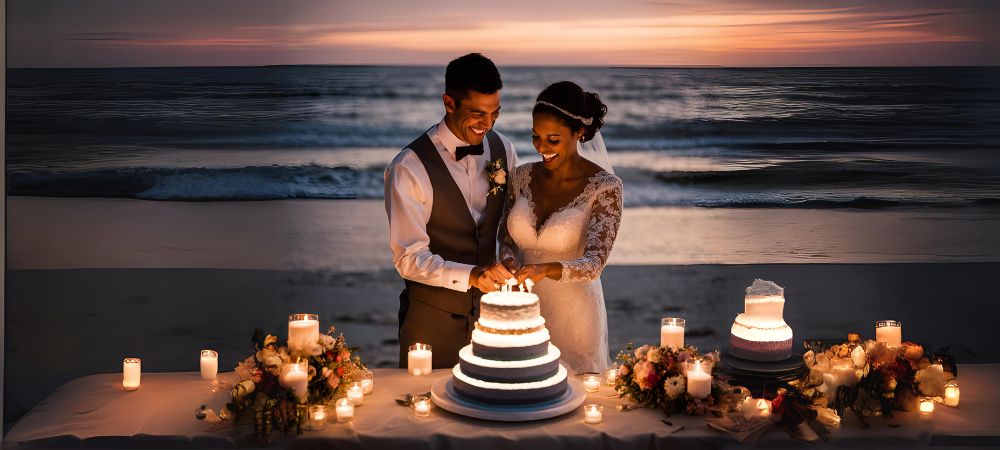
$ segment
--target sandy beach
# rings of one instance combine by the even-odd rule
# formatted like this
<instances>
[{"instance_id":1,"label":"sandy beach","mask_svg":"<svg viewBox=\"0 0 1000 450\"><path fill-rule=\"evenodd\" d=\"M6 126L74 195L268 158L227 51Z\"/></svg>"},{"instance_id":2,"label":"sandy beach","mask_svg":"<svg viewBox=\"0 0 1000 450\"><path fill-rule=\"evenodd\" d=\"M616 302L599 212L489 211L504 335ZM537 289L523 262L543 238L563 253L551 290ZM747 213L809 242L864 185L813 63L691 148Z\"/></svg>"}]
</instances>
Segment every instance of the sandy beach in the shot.
<instances>
[{"instance_id":1,"label":"sandy beach","mask_svg":"<svg viewBox=\"0 0 1000 450\"><path fill-rule=\"evenodd\" d=\"M9 198L6 379L5 420L7 424L66 381L87 374L119 371L122 356L140 356L146 371L195 371L197 350L211 347L221 352L220 368L231 367L250 352L252 330L258 327L283 335L286 314L304 311L320 313L324 326L334 324L374 367L395 366L398 294L403 284L393 269L385 243L386 225L381 200L297 200L258 202L158 202L116 199ZM654 343L660 316L686 317L688 341L706 350L725 346L733 317L742 310L743 288L756 277L775 280L787 289L786 318L798 338L837 338L852 330L871 336L875 319L903 320L905 337L935 347L949 346L961 362L1000 362L1000 353L990 345L992 321L1000 312L988 283L1000 268L1000 238L996 234L999 211L958 209L866 211L846 210L627 208L619 239L604 277L612 352L632 343Z\"/></svg>"}]
</instances>

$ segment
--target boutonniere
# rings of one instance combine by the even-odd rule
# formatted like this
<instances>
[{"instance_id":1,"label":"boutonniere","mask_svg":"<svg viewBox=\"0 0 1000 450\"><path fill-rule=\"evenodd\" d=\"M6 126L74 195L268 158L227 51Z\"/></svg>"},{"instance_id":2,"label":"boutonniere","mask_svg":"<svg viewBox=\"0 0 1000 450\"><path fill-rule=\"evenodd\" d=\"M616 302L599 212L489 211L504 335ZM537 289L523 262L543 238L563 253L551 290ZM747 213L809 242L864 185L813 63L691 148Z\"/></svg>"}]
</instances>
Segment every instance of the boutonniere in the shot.
<instances>
[{"instance_id":1,"label":"boutonniere","mask_svg":"<svg viewBox=\"0 0 1000 450\"><path fill-rule=\"evenodd\" d=\"M507 171L503 160L499 158L488 163L486 167L487 176L490 188L488 195L497 194L507 184Z\"/></svg>"}]
</instances>

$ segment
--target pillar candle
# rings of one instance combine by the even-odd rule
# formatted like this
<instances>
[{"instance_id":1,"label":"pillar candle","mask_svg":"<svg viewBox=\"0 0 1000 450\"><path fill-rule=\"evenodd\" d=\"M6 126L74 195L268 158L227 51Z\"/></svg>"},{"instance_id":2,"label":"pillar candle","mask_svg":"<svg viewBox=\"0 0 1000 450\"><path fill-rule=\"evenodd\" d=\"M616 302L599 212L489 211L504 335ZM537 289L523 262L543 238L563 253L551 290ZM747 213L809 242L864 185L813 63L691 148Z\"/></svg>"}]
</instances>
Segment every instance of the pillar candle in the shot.
<instances>
[{"instance_id":1,"label":"pillar candle","mask_svg":"<svg viewBox=\"0 0 1000 450\"><path fill-rule=\"evenodd\" d=\"M200 354L200 368L201 378L204 380L214 380L217 378L218 366L218 353L212 350L202 350Z\"/></svg>"},{"instance_id":2,"label":"pillar candle","mask_svg":"<svg viewBox=\"0 0 1000 450\"><path fill-rule=\"evenodd\" d=\"M692 397L699 398L707 398L711 393L712 378L710 374L704 372L702 369L701 361L696 361L692 369L687 371L687 391Z\"/></svg>"},{"instance_id":3,"label":"pillar candle","mask_svg":"<svg viewBox=\"0 0 1000 450\"><path fill-rule=\"evenodd\" d=\"M309 378L307 361L298 363L290 363L285 365L281 374L279 381L281 386L291 389L299 403L304 403L308 397L308 384Z\"/></svg>"},{"instance_id":4,"label":"pillar candle","mask_svg":"<svg viewBox=\"0 0 1000 450\"><path fill-rule=\"evenodd\" d=\"M128 391L136 390L140 387L141 369L141 359L137 358L125 358L123 362L123 388Z\"/></svg>"},{"instance_id":5,"label":"pillar candle","mask_svg":"<svg viewBox=\"0 0 1000 450\"><path fill-rule=\"evenodd\" d=\"M411 374L416 375L429 375L432 371L432 348L430 345L417 343L409 347L408 358L408 369Z\"/></svg>"},{"instance_id":6,"label":"pillar candle","mask_svg":"<svg viewBox=\"0 0 1000 450\"><path fill-rule=\"evenodd\" d=\"M901 324L899 321L891 320L885 320L876 322L876 341L885 343L890 347L895 347L900 346L902 341Z\"/></svg>"},{"instance_id":7,"label":"pillar candle","mask_svg":"<svg viewBox=\"0 0 1000 450\"><path fill-rule=\"evenodd\" d=\"M670 347L676 349L682 348L684 344L684 334L685 320L678 318L663 318L661 321L660 347Z\"/></svg>"},{"instance_id":8,"label":"pillar candle","mask_svg":"<svg viewBox=\"0 0 1000 450\"><path fill-rule=\"evenodd\" d=\"M303 350L308 349L311 345L319 343L319 316L315 314L293 314L289 315L288 332L288 348L291 350Z\"/></svg>"}]
</instances>

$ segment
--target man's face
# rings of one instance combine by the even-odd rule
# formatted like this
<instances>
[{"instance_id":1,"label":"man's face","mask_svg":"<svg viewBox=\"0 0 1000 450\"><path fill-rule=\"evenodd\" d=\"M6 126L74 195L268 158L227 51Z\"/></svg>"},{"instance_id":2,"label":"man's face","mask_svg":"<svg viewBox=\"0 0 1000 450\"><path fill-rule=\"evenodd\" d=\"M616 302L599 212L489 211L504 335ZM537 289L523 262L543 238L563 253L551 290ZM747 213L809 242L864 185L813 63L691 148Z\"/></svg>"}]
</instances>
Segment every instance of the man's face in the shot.
<instances>
[{"instance_id":1,"label":"man's face","mask_svg":"<svg viewBox=\"0 0 1000 450\"><path fill-rule=\"evenodd\" d=\"M486 132L491 129L499 116L500 108L500 90L490 94L484 94L469 90L465 98L459 103L447 93L442 96L446 111L445 121L451 131L460 139L471 145L477 145L482 143Z\"/></svg>"}]
</instances>

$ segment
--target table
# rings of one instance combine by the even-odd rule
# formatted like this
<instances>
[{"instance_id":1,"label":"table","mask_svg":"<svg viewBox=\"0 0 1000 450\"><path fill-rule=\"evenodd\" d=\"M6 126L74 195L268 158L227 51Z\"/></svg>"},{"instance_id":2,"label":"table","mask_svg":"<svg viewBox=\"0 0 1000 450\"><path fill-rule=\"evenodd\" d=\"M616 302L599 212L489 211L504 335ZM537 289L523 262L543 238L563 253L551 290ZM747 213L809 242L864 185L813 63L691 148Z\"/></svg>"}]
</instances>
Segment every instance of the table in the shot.
<instances>
[{"instance_id":1,"label":"table","mask_svg":"<svg viewBox=\"0 0 1000 450\"><path fill-rule=\"evenodd\" d=\"M291 448L384 448L506 450L514 448L566 449L589 448L664 449L699 448L740 448L732 436L710 429L703 418L677 415L668 418L672 426L660 421L665 417L657 410L616 411L617 398L611 387L603 385L598 393L588 393L586 403L604 404L604 422L596 425L584 423L582 408L565 416L527 423L504 423L465 418L434 407L430 417L415 418L412 409L399 406L393 400L405 393L427 392L435 381L451 373L443 369L422 377L411 376L403 369L375 369L375 390L357 410L354 422L347 424L329 423L327 429L276 440L275 446ZM222 448L235 446L230 431L212 431L208 422L195 420L194 410L203 403L218 411L228 399L228 392L211 392L211 383L200 379L198 373L143 373L141 389L133 392L121 391L121 374L104 374L88 376L66 383L18 422L5 437L5 444L26 447L78 448ZM962 397L959 409L938 405L931 420L922 420L914 413L901 413L891 420L902 426L890 428L888 419L875 420L871 428L863 429L849 419L833 433L828 446L844 447L901 446L1000 446L1000 364L960 366ZM818 446L795 442L780 431L772 431L757 443L762 447Z\"/></svg>"}]
</instances>

